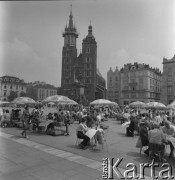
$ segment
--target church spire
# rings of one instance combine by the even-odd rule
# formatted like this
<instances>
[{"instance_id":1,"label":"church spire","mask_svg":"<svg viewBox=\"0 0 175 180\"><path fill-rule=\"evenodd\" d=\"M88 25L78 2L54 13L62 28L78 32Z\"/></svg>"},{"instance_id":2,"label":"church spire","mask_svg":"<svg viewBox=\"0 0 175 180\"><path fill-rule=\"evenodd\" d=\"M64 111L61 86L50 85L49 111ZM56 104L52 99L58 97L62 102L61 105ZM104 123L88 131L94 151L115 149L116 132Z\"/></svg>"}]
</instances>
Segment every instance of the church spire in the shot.
<instances>
[{"instance_id":1,"label":"church spire","mask_svg":"<svg viewBox=\"0 0 175 180\"><path fill-rule=\"evenodd\" d=\"M72 8L72 3L71 6L69 18L69 28L73 28L73 21Z\"/></svg>"}]
</instances>

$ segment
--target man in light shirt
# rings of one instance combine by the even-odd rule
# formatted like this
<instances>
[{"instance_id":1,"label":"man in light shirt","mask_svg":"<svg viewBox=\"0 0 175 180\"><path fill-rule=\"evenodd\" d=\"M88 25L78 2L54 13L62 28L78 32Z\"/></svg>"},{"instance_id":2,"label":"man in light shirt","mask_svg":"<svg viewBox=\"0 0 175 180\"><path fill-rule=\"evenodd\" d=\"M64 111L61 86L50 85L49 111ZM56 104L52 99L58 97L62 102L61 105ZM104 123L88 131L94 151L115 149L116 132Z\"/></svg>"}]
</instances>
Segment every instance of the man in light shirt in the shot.
<instances>
[{"instance_id":1,"label":"man in light shirt","mask_svg":"<svg viewBox=\"0 0 175 180\"><path fill-rule=\"evenodd\" d=\"M165 135L170 136L174 136L175 135L175 131L171 124L169 123L171 122L165 121L164 124L163 128L162 126L162 131ZM169 156L170 158L173 157L174 153L173 155L174 149L174 147L171 141L169 141L168 139L167 144L170 145L170 152Z\"/></svg>"},{"instance_id":2,"label":"man in light shirt","mask_svg":"<svg viewBox=\"0 0 175 180\"><path fill-rule=\"evenodd\" d=\"M164 161L163 157L165 153L165 144L167 144L166 136L165 135L162 131L163 130L158 129L160 128L160 124L158 123L154 123L154 129L149 131L148 138L149 136L149 149L153 149L152 148L154 149L155 145L161 152L162 161Z\"/></svg>"},{"instance_id":3,"label":"man in light shirt","mask_svg":"<svg viewBox=\"0 0 175 180\"><path fill-rule=\"evenodd\" d=\"M159 124L162 123L162 118L161 120L160 114L157 113L154 119L155 122Z\"/></svg>"}]
</instances>

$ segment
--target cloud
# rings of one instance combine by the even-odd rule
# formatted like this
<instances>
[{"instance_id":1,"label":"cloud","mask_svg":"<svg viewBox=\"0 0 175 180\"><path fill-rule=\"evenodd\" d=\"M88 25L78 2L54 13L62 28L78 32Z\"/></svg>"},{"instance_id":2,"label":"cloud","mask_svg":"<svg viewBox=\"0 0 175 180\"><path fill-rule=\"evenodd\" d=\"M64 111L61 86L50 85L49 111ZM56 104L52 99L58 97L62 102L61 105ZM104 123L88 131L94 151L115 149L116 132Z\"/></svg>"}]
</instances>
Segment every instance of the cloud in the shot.
<instances>
[{"instance_id":1,"label":"cloud","mask_svg":"<svg viewBox=\"0 0 175 180\"><path fill-rule=\"evenodd\" d=\"M4 2L1 1L0 4L0 41L2 41L4 36L5 30L5 25L6 27L5 22L7 13L4 7Z\"/></svg>"},{"instance_id":2,"label":"cloud","mask_svg":"<svg viewBox=\"0 0 175 180\"><path fill-rule=\"evenodd\" d=\"M1 76L4 75L10 75L18 77L25 80L26 82L37 81L37 80L44 81L47 83L54 84L52 85L58 86L61 78L61 67L59 66L60 62L59 63L60 55L56 52L48 52L47 56L42 56L42 55L35 52L32 47L27 44L27 43L16 38L15 38L13 42L10 42L0 43L0 49L4 50L3 61L1 61L1 67L3 67L3 70Z\"/></svg>"}]
</instances>

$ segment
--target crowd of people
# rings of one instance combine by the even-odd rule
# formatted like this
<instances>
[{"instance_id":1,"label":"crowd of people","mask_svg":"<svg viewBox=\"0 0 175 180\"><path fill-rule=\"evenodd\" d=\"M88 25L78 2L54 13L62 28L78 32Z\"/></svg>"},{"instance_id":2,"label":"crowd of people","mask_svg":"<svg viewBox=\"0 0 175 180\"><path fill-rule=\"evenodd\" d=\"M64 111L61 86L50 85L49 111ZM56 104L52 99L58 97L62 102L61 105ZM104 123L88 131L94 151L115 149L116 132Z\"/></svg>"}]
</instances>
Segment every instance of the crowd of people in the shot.
<instances>
[{"instance_id":1,"label":"crowd of people","mask_svg":"<svg viewBox=\"0 0 175 180\"><path fill-rule=\"evenodd\" d=\"M87 107L79 106L74 106L65 108L55 107L55 112L50 112L45 109L50 109L46 106L48 105L36 106L32 108L27 105L18 109L12 109L11 113L8 109L4 109L0 114L0 123L1 127L10 127L15 125L14 119L22 124L23 130L21 133L22 137L27 138L27 130L38 132L52 133L61 129L57 127L65 127L62 131L65 136L69 136L70 134L69 127L72 122L77 121L79 124L76 130L77 134L77 138L83 139L79 146L80 148L85 149L89 145L95 145L99 142L102 143L104 134L104 127L102 122L109 117L120 121L129 125L126 129L126 135L132 137L133 137L136 131L139 136L143 146L148 146L148 148L145 152L146 155L149 155L150 149L156 144L161 151L163 160L165 152L165 148L168 144L170 147L170 152L169 157L173 157L174 147L173 143L166 137L172 136L171 137L175 136L175 117L175 113L169 113L169 111L152 110L148 110L144 112L144 113L137 109L122 107L124 108L114 107L99 107L91 106ZM92 139L95 141L92 143Z\"/></svg>"},{"instance_id":2,"label":"crowd of people","mask_svg":"<svg viewBox=\"0 0 175 180\"><path fill-rule=\"evenodd\" d=\"M138 114L133 110L131 110L129 118L129 125L126 129L126 135L129 136L134 136L134 132L137 131L137 135L138 134L141 141L141 145L139 146L148 146L148 148L143 152L148 156L150 156L150 153L153 158L158 156L156 153L152 154L152 149L156 150L161 152L161 161L165 161L164 157L166 148L169 144L170 148L170 153L168 157L171 158L174 156L174 146L171 140L170 139L175 136L174 112L170 117L170 114L168 110L168 112L164 111L153 110L153 111L150 110L146 113L138 113Z\"/></svg>"}]
</instances>

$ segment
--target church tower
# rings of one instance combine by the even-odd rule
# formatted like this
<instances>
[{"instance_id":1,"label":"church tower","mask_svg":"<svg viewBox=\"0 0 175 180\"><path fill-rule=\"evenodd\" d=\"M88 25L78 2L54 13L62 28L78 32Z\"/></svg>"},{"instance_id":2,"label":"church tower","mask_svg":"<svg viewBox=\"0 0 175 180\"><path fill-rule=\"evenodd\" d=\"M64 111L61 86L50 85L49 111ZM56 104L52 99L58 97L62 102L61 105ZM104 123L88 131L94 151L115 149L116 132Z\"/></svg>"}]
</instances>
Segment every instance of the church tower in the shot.
<instances>
[{"instance_id":1,"label":"church tower","mask_svg":"<svg viewBox=\"0 0 175 180\"><path fill-rule=\"evenodd\" d=\"M95 39L92 33L92 28L91 23L88 28L88 35L83 39L82 46L82 52L83 70L83 81L87 88L85 88L85 95L89 101L93 101L95 98L96 87L97 81L97 44Z\"/></svg>"},{"instance_id":2,"label":"church tower","mask_svg":"<svg viewBox=\"0 0 175 180\"><path fill-rule=\"evenodd\" d=\"M62 94L67 95L65 96L70 96L72 83L74 82L74 65L77 58L77 51L76 44L76 40L78 37L77 29L76 28L73 22L72 7L71 5L71 9L69 17L69 21L68 25L66 24L65 30L63 33L64 41L64 45L62 51L62 71L61 84Z\"/></svg>"}]
</instances>

